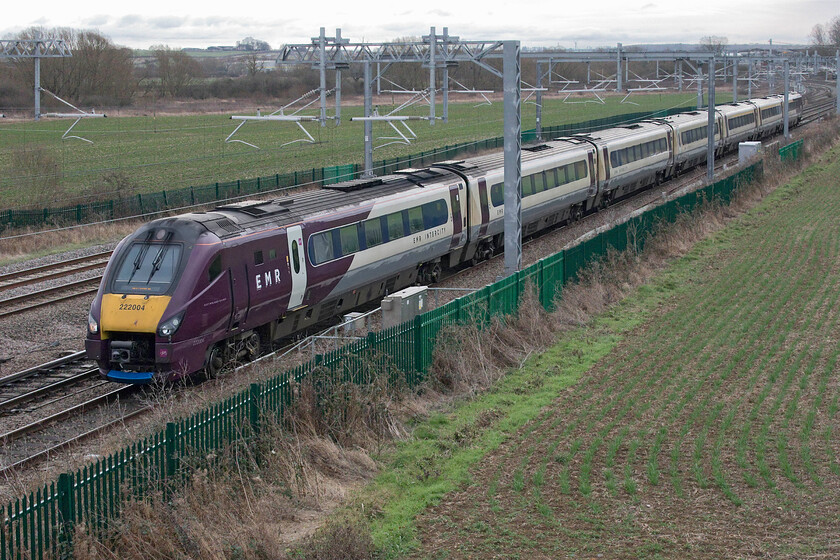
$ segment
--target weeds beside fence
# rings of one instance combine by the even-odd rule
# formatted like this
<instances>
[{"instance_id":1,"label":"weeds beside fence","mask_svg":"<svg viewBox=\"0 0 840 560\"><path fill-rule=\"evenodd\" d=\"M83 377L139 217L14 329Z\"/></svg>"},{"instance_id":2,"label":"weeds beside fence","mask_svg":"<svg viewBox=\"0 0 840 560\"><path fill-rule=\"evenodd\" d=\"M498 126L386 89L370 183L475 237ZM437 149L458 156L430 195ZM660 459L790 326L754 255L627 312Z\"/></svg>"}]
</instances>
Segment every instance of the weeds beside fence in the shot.
<instances>
[{"instance_id":1,"label":"weeds beside fence","mask_svg":"<svg viewBox=\"0 0 840 560\"><path fill-rule=\"evenodd\" d=\"M214 203L249 196L256 196L303 186L321 186L358 178L364 170L361 164L348 164L290 172L282 174L167 190L56 208L0 210L0 230L49 225L69 225L134 216L140 216L167 210ZM401 169L428 166L435 162L467 156L486 150L503 148L503 136L484 140L445 146L416 154L382 160L373 164L378 175L385 175ZM640 112L620 115L571 124L543 128L543 138L549 138L594 131L648 118L666 116L680 112L685 109L671 109L654 112ZM536 140L536 130L522 132L522 142L530 142Z\"/></svg>"},{"instance_id":2,"label":"weeds beside fence","mask_svg":"<svg viewBox=\"0 0 840 560\"><path fill-rule=\"evenodd\" d=\"M424 380L431 365L438 333L446 326L468 321L487 326L492 318L515 313L525 290L534 289L543 307L553 309L566 283L573 280L584 266L612 250L643 249L649 236L663 223L671 223L682 213L690 212L707 200L728 204L739 185L750 183L763 173L763 162L757 162L739 173L653 209L573 247L550 256L517 273L415 318L330 352L239 393L188 418L167 424L164 430L75 472L61 474L57 481L6 505L0 534L0 560L19 558L54 558L69 555L74 527L82 523L93 529L107 529L110 520L118 516L123 503L152 490L181 485L190 477L189 459L208 457L232 444L251 441L259 433L261 419L272 416L280 418L296 397L295 388L308 376L327 375L354 382L365 382L366 368L371 362L388 366L394 382L414 387Z\"/></svg>"}]
</instances>

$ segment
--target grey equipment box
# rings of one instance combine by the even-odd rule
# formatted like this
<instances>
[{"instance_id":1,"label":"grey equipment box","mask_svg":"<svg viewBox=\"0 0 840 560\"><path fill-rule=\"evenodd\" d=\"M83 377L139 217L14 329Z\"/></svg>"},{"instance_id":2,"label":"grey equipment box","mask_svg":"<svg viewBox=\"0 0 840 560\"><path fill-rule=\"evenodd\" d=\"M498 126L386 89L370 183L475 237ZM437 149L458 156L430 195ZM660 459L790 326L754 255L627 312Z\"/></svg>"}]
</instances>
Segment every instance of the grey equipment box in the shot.
<instances>
[{"instance_id":1,"label":"grey equipment box","mask_svg":"<svg viewBox=\"0 0 840 560\"><path fill-rule=\"evenodd\" d=\"M739 165L761 153L762 149L762 145L761 142L752 141L750 142L739 142Z\"/></svg>"},{"instance_id":2,"label":"grey equipment box","mask_svg":"<svg viewBox=\"0 0 840 560\"><path fill-rule=\"evenodd\" d=\"M386 328L404 323L425 312L427 308L427 286L412 286L387 296L383 299L381 304L382 314L382 327Z\"/></svg>"}]
</instances>

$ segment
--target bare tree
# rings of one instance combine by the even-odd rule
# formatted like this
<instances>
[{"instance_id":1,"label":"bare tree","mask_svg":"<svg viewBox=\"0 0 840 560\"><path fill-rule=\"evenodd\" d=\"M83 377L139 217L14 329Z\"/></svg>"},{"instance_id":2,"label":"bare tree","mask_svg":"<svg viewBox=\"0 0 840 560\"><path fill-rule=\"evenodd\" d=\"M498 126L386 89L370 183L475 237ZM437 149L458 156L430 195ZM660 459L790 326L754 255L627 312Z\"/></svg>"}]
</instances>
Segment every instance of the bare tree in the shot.
<instances>
[{"instance_id":1,"label":"bare tree","mask_svg":"<svg viewBox=\"0 0 840 560\"><path fill-rule=\"evenodd\" d=\"M18 35L22 39L51 38L64 40L71 49L72 57L56 59L44 59L41 63L41 84L43 88L69 101L84 103L124 104L129 102L137 88L131 49L115 46L111 40L97 32L63 28L46 29L40 28L31 28ZM34 80L34 66L28 59L14 63L16 79L20 87L31 87Z\"/></svg>"},{"instance_id":2,"label":"bare tree","mask_svg":"<svg viewBox=\"0 0 840 560\"><path fill-rule=\"evenodd\" d=\"M834 54L835 50L840 47L840 16L836 16L825 24L815 24L810 34L811 43L815 46L819 54L826 56Z\"/></svg>"},{"instance_id":3,"label":"bare tree","mask_svg":"<svg viewBox=\"0 0 840 560\"><path fill-rule=\"evenodd\" d=\"M728 46L728 38L723 36L705 36L700 39L700 45L703 50L717 54L723 54Z\"/></svg>"},{"instance_id":4,"label":"bare tree","mask_svg":"<svg viewBox=\"0 0 840 560\"><path fill-rule=\"evenodd\" d=\"M195 79L201 76L201 65L184 51L172 49L166 45L155 45L150 48L154 53L157 62L161 93L174 97L183 95L189 85L193 83Z\"/></svg>"}]
</instances>

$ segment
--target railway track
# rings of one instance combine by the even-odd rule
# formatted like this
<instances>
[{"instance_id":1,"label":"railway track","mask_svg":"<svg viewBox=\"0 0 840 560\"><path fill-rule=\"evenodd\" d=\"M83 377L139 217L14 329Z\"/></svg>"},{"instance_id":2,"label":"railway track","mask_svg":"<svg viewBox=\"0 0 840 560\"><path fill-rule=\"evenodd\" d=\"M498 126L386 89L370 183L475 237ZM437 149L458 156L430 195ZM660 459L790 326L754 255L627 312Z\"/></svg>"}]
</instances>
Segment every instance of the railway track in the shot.
<instances>
[{"instance_id":1,"label":"railway track","mask_svg":"<svg viewBox=\"0 0 840 560\"><path fill-rule=\"evenodd\" d=\"M41 307L82 296L96 293L102 274L80 280L75 280L14 295L8 295L12 291L49 282L59 281L63 278L72 277L81 273L104 268L112 252L108 251L84 257L80 257L0 275L0 318L6 317Z\"/></svg>"},{"instance_id":2,"label":"railway track","mask_svg":"<svg viewBox=\"0 0 840 560\"><path fill-rule=\"evenodd\" d=\"M0 435L0 458L3 464L0 475L34 463L74 444L106 431L146 412L151 408L139 399L121 400L140 389L133 386L121 386L102 392L105 387L113 384L99 380L95 367L82 365L83 351L0 379L0 416L32 411L65 401L76 403L50 415L14 428ZM7 290L59 278L104 266L110 253L99 254L0 276L0 293ZM71 434L72 428L57 429L56 425L69 418L94 411L117 400L122 405L115 417L102 421L84 423L86 428ZM656 189L668 196L699 180L706 173L702 168L683 175L674 185L664 184ZM813 101L803 117L813 119L834 108L834 99L827 97ZM631 198L618 202L610 208L617 209L631 205L634 211L646 205ZM97 389L103 393L78 403L80 393ZM4 312L5 302L16 298L0 299L0 315L18 313L22 311ZM716 171L730 163L734 158L729 157L716 164ZM46 303L30 304L28 309L57 301L53 299ZM447 281L466 271L459 271L446 277ZM60 299L77 298L80 294L64 295ZM100 277L84 281L92 284L100 282ZM95 288L82 293L95 293ZM74 283L81 288L84 283ZM44 295L47 290L38 290Z\"/></svg>"}]
</instances>

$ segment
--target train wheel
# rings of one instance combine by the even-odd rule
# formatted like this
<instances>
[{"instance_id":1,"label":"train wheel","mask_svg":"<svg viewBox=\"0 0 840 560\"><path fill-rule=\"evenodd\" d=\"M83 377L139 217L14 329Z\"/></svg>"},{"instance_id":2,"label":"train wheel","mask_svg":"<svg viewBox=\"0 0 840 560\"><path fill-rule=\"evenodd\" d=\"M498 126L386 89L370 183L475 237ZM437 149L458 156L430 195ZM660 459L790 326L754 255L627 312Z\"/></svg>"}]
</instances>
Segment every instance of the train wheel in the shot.
<instances>
[{"instance_id":1,"label":"train wheel","mask_svg":"<svg viewBox=\"0 0 840 560\"><path fill-rule=\"evenodd\" d=\"M205 378L212 379L218 375L224 365L224 362L222 350L218 344L213 346L208 357L207 363L204 369Z\"/></svg>"}]
</instances>

